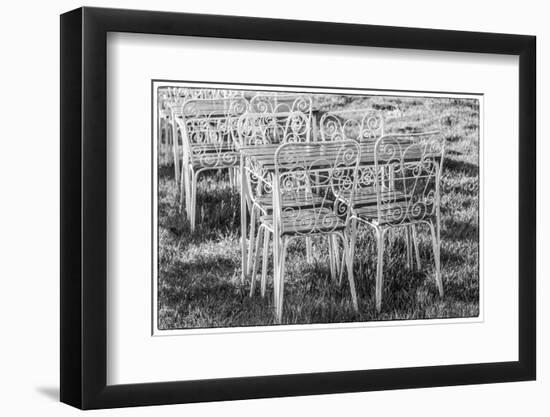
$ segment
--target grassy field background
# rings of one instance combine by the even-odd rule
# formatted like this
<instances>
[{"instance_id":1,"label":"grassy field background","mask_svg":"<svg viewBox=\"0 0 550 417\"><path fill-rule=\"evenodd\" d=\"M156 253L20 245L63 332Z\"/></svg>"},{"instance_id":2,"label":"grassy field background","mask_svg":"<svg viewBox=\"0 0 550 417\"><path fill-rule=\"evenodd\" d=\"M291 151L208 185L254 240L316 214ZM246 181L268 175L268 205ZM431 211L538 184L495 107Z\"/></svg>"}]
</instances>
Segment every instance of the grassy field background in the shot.
<instances>
[{"instance_id":1,"label":"grassy field background","mask_svg":"<svg viewBox=\"0 0 550 417\"><path fill-rule=\"evenodd\" d=\"M417 272L406 268L404 240L399 233L391 233L385 259L382 313L377 313L374 304L374 279L376 271L376 245L370 229L360 229L354 265L355 277L359 301L359 314L353 311L347 280L341 289L331 281L326 241L314 240L315 262L309 265L305 260L305 246L303 240L291 244L288 252L285 285L283 324L333 323L359 321L473 317L479 315L479 227L478 221L479 163L479 103L473 99L340 96L316 96L320 109L375 108L385 112L387 120L386 130L392 132L406 132L441 128L447 143L441 186L442 199L441 264L445 295L440 299L435 285L431 244L427 227L419 228L420 252L423 270ZM158 284L158 329L173 329L269 325L274 324L272 290L272 266L270 262L268 273L268 289L265 299L260 296L249 297L249 281L241 285L240 242L240 198L237 190L230 189L227 173L214 171L203 176L198 185L198 228L191 234L187 221L178 212L179 193L174 180L172 166L159 167L158 177L159 259Z\"/></svg>"}]
</instances>

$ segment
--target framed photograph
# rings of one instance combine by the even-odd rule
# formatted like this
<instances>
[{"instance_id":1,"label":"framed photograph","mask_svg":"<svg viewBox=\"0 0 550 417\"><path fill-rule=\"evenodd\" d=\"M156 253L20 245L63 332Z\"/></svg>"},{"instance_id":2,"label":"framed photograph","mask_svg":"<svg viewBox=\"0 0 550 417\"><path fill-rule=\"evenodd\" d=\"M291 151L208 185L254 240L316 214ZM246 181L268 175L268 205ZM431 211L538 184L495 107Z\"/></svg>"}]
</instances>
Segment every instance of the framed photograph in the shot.
<instances>
[{"instance_id":1,"label":"framed photograph","mask_svg":"<svg viewBox=\"0 0 550 417\"><path fill-rule=\"evenodd\" d=\"M535 37L530 36L226 16L91 8L84 7L61 15L61 402L86 409L532 380L536 377L536 238Z\"/></svg>"}]
</instances>

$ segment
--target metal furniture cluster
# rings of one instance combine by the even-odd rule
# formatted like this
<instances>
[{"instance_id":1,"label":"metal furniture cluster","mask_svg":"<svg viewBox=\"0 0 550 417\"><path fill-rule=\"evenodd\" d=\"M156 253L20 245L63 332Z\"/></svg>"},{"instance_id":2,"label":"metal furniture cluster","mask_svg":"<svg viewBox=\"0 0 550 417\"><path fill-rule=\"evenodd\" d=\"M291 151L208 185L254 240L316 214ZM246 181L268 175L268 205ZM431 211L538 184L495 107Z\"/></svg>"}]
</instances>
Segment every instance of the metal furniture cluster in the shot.
<instances>
[{"instance_id":1,"label":"metal furniture cluster","mask_svg":"<svg viewBox=\"0 0 550 417\"><path fill-rule=\"evenodd\" d=\"M373 230L377 245L377 262L375 300L377 311L381 310L382 298L385 241L389 230L400 229L405 233L407 267L421 269L416 228L426 224L430 230L435 264L435 280L440 296L444 294L440 266L440 179L446 142L438 130L399 134L385 132L385 114L373 108L322 111L314 106L313 95L297 93L255 92L232 90L165 87L158 90L158 164L173 164L175 181L180 190L180 208L194 232L197 222L197 181L204 171L225 169L229 172L230 185L239 191L241 198L242 281L250 280L250 296L254 296L259 267L261 263L260 293L265 296L271 245L273 268L273 291L276 323L282 320L286 254L290 241L305 239L305 256L310 263L314 256L313 239L327 243L331 276L336 284L342 285L344 275L348 280L353 307L359 309L353 274L353 265L358 231L362 226Z\"/></svg>"}]
</instances>

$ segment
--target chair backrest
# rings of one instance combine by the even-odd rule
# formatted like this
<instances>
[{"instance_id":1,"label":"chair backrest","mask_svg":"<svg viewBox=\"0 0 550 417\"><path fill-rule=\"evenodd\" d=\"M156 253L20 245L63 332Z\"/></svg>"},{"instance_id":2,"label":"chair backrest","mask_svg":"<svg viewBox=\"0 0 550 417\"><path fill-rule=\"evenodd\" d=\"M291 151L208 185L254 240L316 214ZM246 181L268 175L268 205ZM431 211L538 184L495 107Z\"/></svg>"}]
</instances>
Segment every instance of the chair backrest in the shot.
<instances>
[{"instance_id":1,"label":"chair backrest","mask_svg":"<svg viewBox=\"0 0 550 417\"><path fill-rule=\"evenodd\" d=\"M440 206L440 178L445 148L445 142L443 136L438 132L428 132L417 134L399 134L385 135L378 139L374 148L375 174L375 185L377 201L378 222L395 225L426 221L436 214Z\"/></svg>"},{"instance_id":2,"label":"chair backrest","mask_svg":"<svg viewBox=\"0 0 550 417\"><path fill-rule=\"evenodd\" d=\"M367 141L374 141L384 134L384 120L381 112L373 109L351 109L345 110L331 111L324 113L320 120L320 126L321 140L326 141L353 140L360 142Z\"/></svg>"},{"instance_id":3,"label":"chair backrest","mask_svg":"<svg viewBox=\"0 0 550 417\"><path fill-rule=\"evenodd\" d=\"M235 133L235 138L239 147L296 142L306 142L309 140L311 127L310 120L305 113L297 111L288 113L246 113L239 117Z\"/></svg>"},{"instance_id":4,"label":"chair backrest","mask_svg":"<svg viewBox=\"0 0 550 417\"><path fill-rule=\"evenodd\" d=\"M217 90L210 89L190 88L174 87L168 90L171 91L171 98L165 103L168 110L169 117L174 120L183 115L183 104L187 101L192 100L215 99L217 98Z\"/></svg>"},{"instance_id":5,"label":"chair backrest","mask_svg":"<svg viewBox=\"0 0 550 417\"><path fill-rule=\"evenodd\" d=\"M275 153L275 165L274 194L275 200L274 213L278 218L282 228L281 233L291 233L302 235L333 232L337 227L341 226L349 214L356 184L357 170L360 158L360 145L354 141L341 141L328 143L289 143L281 145ZM304 204L292 204L291 201L304 201ZM283 214L285 221L281 223Z\"/></svg>"},{"instance_id":6,"label":"chair backrest","mask_svg":"<svg viewBox=\"0 0 550 417\"><path fill-rule=\"evenodd\" d=\"M311 119L313 105L311 96L306 94L274 93L259 93L250 99L250 113L289 113L299 111L307 115L308 118Z\"/></svg>"},{"instance_id":7,"label":"chair backrest","mask_svg":"<svg viewBox=\"0 0 550 417\"><path fill-rule=\"evenodd\" d=\"M234 98L212 99L194 99L188 100L181 106L181 117L176 119L182 133L184 153L191 163L199 163L205 167L224 166L235 162L233 138L233 132L236 127L238 117L247 112L248 108L248 101L243 98L238 97Z\"/></svg>"}]
</instances>

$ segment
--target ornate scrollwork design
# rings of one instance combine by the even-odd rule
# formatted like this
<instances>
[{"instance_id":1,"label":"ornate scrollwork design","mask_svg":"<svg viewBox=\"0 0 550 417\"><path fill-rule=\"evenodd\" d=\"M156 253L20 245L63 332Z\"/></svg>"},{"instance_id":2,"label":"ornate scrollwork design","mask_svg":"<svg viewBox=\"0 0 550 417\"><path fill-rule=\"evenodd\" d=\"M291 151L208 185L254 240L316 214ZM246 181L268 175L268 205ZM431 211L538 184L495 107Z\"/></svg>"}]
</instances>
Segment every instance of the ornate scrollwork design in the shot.
<instances>
[{"instance_id":1,"label":"ornate scrollwork design","mask_svg":"<svg viewBox=\"0 0 550 417\"><path fill-rule=\"evenodd\" d=\"M312 99L310 95L301 94L277 93L264 93L262 94L258 94L251 98L250 103L250 111L253 113L266 113L270 114L279 113L284 113L301 112L307 115L311 118L312 106Z\"/></svg>"},{"instance_id":2,"label":"ornate scrollwork design","mask_svg":"<svg viewBox=\"0 0 550 417\"><path fill-rule=\"evenodd\" d=\"M233 139L236 126L236 121L239 116L246 113L248 109L248 102L243 98L229 98L225 99L192 99L184 102L181 109L184 139L184 148L186 153L190 158L190 163L206 168L234 166L238 163L239 157L235 150Z\"/></svg>"},{"instance_id":3,"label":"ornate scrollwork design","mask_svg":"<svg viewBox=\"0 0 550 417\"><path fill-rule=\"evenodd\" d=\"M438 132L430 132L421 134L397 135L389 135L381 137L376 143L374 151L377 179L375 183L378 211L378 222L395 225L426 220L435 214L436 205L439 204L439 181L445 146L444 140Z\"/></svg>"},{"instance_id":4,"label":"ornate scrollwork design","mask_svg":"<svg viewBox=\"0 0 550 417\"><path fill-rule=\"evenodd\" d=\"M251 113L243 114L238 120L236 124L237 137L239 138L239 146L253 146L263 144L293 143L302 142L309 140L311 126L310 121L306 114L299 112L293 112L291 113Z\"/></svg>"},{"instance_id":5,"label":"ornate scrollwork design","mask_svg":"<svg viewBox=\"0 0 550 417\"><path fill-rule=\"evenodd\" d=\"M288 143L280 146L275 155L275 173L278 191L275 196L278 202L281 232L297 235L303 235L331 233L345 226L345 218L349 215L350 205L339 196L352 197L355 189L359 156L359 145L351 140L327 144L315 143Z\"/></svg>"},{"instance_id":6,"label":"ornate scrollwork design","mask_svg":"<svg viewBox=\"0 0 550 417\"><path fill-rule=\"evenodd\" d=\"M384 124L382 113L376 110L370 109L354 109L350 110L331 111L326 113L321 117L320 124L320 130L323 141L353 140L360 142L365 141L374 141L383 134Z\"/></svg>"}]
</instances>

